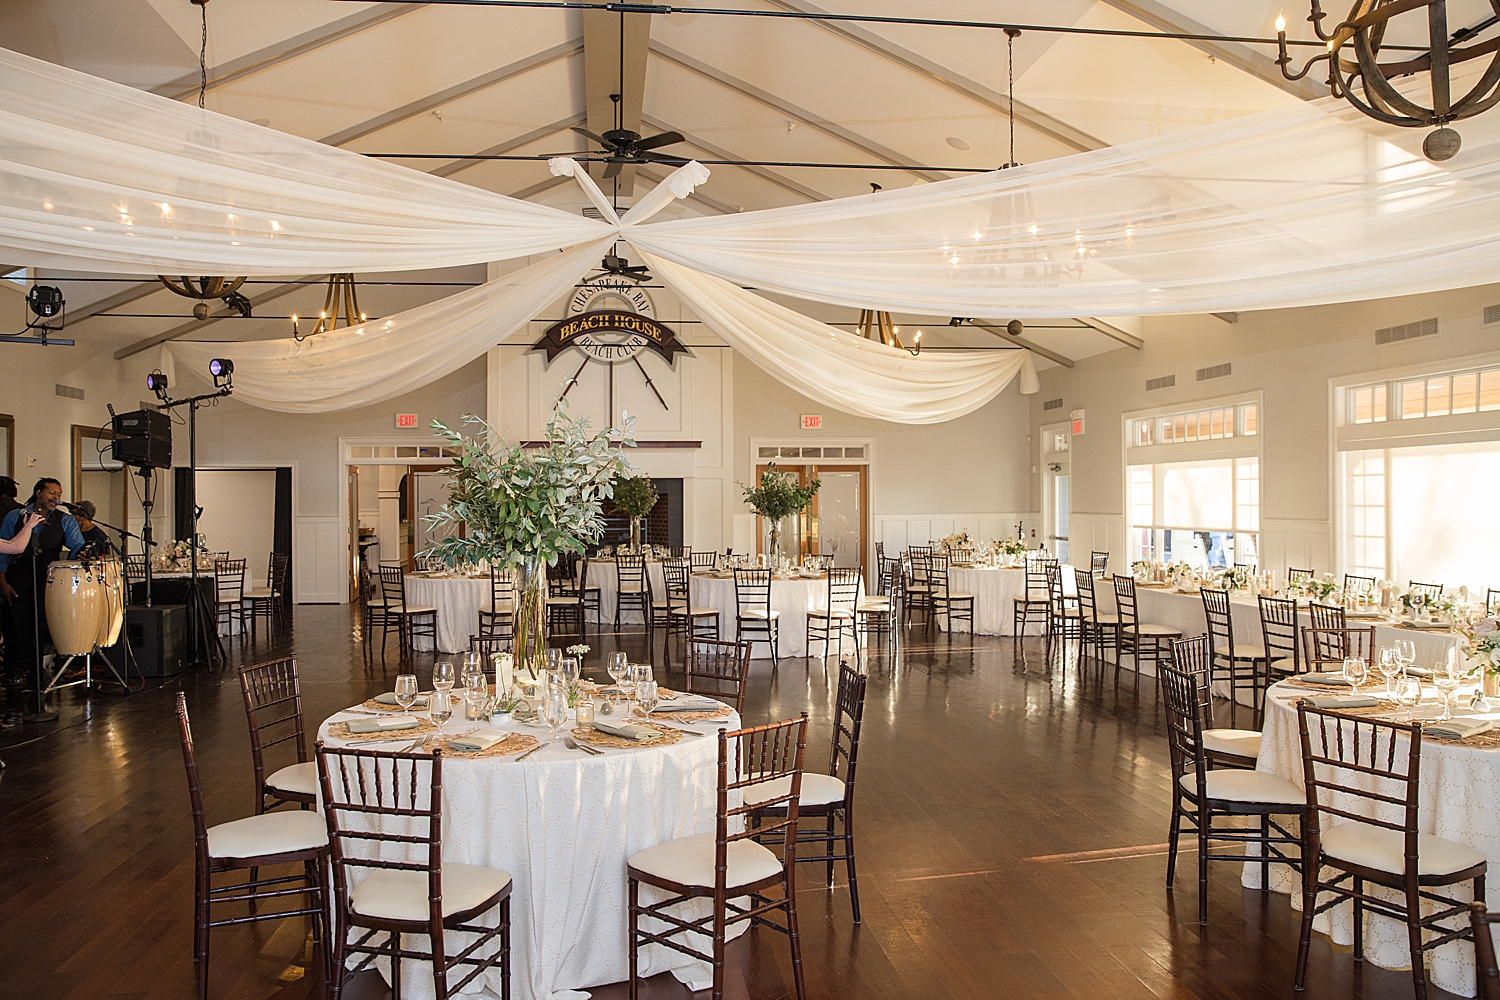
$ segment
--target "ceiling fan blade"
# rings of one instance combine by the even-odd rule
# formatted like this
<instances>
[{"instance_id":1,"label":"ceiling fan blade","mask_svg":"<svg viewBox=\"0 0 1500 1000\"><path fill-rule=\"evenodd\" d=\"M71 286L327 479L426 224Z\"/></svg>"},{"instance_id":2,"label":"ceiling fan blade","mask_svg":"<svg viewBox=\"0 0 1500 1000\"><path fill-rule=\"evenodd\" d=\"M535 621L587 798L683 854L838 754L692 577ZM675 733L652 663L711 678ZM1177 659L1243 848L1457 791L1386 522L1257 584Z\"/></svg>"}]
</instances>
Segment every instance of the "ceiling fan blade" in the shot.
<instances>
[{"instance_id":1,"label":"ceiling fan blade","mask_svg":"<svg viewBox=\"0 0 1500 1000\"><path fill-rule=\"evenodd\" d=\"M605 179L616 177L621 171L625 161L618 159L611 159L608 163L608 165L602 176Z\"/></svg>"},{"instance_id":2,"label":"ceiling fan blade","mask_svg":"<svg viewBox=\"0 0 1500 1000\"><path fill-rule=\"evenodd\" d=\"M638 150L644 150L672 144L684 142L685 138L682 134L676 131L668 131L636 142L634 147Z\"/></svg>"},{"instance_id":3,"label":"ceiling fan blade","mask_svg":"<svg viewBox=\"0 0 1500 1000\"><path fill-rule=\"evenodd\" d=\"M572 126L571 130L588 138L601 145L608 147L610 144L600 136L584 128L577 126Z\"/></svg>"},{"instance_id":4,"label":"ceiling fan blade","mask_svg":"<svg viewBox=\"0 0 1500 1000\"><path fill-rule=\"evenodd\" d=\"M670 163L679 165L684 164L690 161L691 157L680 155L657 153L649 151L641 151L638 156L642 160L648 161Z\"/></svg>"}]
</instances>

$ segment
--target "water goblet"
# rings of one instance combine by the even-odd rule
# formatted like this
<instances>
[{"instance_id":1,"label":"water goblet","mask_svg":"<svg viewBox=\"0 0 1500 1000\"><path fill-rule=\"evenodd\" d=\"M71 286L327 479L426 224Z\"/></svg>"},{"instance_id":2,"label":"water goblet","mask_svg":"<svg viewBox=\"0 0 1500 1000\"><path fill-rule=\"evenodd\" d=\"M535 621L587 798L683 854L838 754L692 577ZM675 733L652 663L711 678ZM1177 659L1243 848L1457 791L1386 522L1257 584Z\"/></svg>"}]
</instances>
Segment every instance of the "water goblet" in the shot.
<instances>
[{"instance_id":1,"label":"water goblet","mask_svg":"<svg viewBox=\"0 0 1500 1000\"><path fill-rule=\"evenodd\" d=\"M1405 711L1399 721L1410 722L1412 718L1412 710L1421 702L1421 684L1420 679L1413 676L1400 675L1396 682L1396 700Z\"/></svg>"},{"instance_id":2,"label":"water goblet","mask_svg":"<svg viewBox=\"0 0 1500 1000\"><path fill-rule=\"evenodd\" d=\"M1460 686L1462 678L1457 668L1441 662L1434 663L1434 685L1443 697L1443 715L1439 718L1443 721L1452 720L1452 697Z\"/></svg>"},{"instance_id":3,"label":"water goblet","mask_svg":"<svg viewBox=\"0 0 1500 1000\"><path fill-rule=\"evenodd\" d=\"M628 666L628 658L624 652L616 652L611 654L607 667L608 675L617 687L625 679Z\"/></svg>"},{"instance_id":4,"label":"water goblet","mask_svg":"<svg viewBox=\"0 0 1500 1000\"><path fill-rule=\"evenodd\" d=\"M1396 642L1395 647L1400 658L1404 665L1403 669L1414 664L1416 660L1416 650L1414 641L1403 639Z\"/></svg>"},{"instance_id":5,"label":"water goblet","mask_svg":"<svg viewBox=\"0 0 1500 1000\"><path fill-rule=\"evenodd\" d=\"M561 666L562 654L562 650L552 647L548 647L545 652L546 671L556 673Z\"/></svg>"},{"instance_id":6,"label":"water goblet","mask_svg":"<svg viewBox=\"0 0 1500 1000\"><path fill-rule=\"evenodd\" d=\"M443 692L451 692L455 684L455 672L452 662L443 661L434 664L432 675L432 682L435 690Z\"/></svg>"},{"instance_id":7,"label":"water goblet","mask_svg":"<svg viewBox=\"0 0 1500 1000\"><path fill-rule=\"evenodd\" d=\"M566 690L557 685L549 685L541 704L542 721L548 726L552 742L559 742L561 728L566 722L568 707Z\"/></svg>"},{"instance_id":8,"label":"water goblet","mask_svg":"<svg viewBox=\"0 0 1500 1000\"><path fill-rule=\"evenodd\" d=\"M1367 666L1363 657L1346 657L1343 661L1342 672L1343 678L1350 683L1353 694L1357 697L1359 685L1367 678Z\"/></svg>"},{"instance_id":9,"label":"water goblet","mask_svg":"<svg viewBox=\"0 0 1500 1000\"><path fill-rule=\"evenodd\" d=\"M403 714L408 713L411 705L415 702L418 690L417 679L414 674L401 674L396 677L394 692L396 701L403 708Z\"/></svg>"},{"instance_id":10,"label":"water goblet","mask_svg":"<svg viewBox=\"0 0 1500 1000\"><path fill-rule=\"evenodd\" d=\"M561 661L559 676L566 686L570 688L578 681L580 674L579 660L574 657L564 657Z\"/></svg>"},{"instance_id":11,"label":"water goblet","mask_svg":"<svg viewBox=\"0 0 1500 1000\"><path fill-rule=\"evenodd\" d=\"M657 706L659 702L659 694L657 682L649 681L638 682L636 686L636 701L641 715L648 717Z\"/></svg>"},{"instance_id":12,"label":"water goblet","mask_svg":"<svg viewBox=\"0 0 1500 1000\"><path fill-rule=\"evenodd\" d=\"M1393 679L1402 672L1403 666L1396 649L1390 647L1382 648L1380 654L1379 667L1380 673L1386 678L1386 696L1389 698L1393 696Z\"/></svg>"},{"instance_id":13,"label":"water goblet","mask_svg":"<svg viewBox=\"0 0 1500 1000\"><path fill-rule=\"evenodd\" d=\"M439 739L444 737L444 728L447 721L451 718L453 710L453 698L449 691L436 690L429 696L428 709L429 718L437 726Z\"/></svg>"}]
</instances>

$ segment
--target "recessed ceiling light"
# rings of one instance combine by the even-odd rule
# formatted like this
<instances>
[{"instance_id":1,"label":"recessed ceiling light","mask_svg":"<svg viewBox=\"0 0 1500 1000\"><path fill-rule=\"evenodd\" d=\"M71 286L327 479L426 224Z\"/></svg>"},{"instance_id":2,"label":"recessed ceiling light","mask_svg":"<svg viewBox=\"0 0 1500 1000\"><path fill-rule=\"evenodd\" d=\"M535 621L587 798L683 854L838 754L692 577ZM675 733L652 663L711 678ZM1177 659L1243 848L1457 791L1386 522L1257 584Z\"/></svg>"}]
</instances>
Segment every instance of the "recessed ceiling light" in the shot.
<instances>
[{"instance_id":1,"label":"recessed ceiling light","mask_svg":"<svg viewBox=\"0 0 1500 1000\"><path fill-rule=\"evenodd\" d=\"M971 147L969 143L961 138L954 136L950 136L945 140L951 147L963 151L968 151Z\"/></svg>"}]
</instances>

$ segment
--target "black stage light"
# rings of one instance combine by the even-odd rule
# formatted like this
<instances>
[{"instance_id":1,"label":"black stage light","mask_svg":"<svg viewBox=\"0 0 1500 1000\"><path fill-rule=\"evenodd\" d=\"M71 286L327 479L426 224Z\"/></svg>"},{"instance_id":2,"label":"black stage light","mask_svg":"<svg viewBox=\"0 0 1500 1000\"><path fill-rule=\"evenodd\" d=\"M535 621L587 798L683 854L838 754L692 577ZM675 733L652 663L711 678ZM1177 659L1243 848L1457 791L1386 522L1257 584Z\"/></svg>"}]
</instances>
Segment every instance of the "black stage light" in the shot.
<instances>
[{"instance_id":1,"label":"black stage light","mask_svg":"<svg viewBox=\"0 0 1500 1000\"><path fill-rule=\"evenodd\" d=\"M232 359L212 359L209 363L209 372L216 378L227 376L233 374L234 366Z\"/></svg>"},{"instance_id":2,"label":"black stage light","mask_svg":"<svg viewBox=\"0 0 1500 1000\"><path fill-rule=\"evenodd\" d=\"M65 302L61 289L55 286L34 285L28 290L27 299L30 309L37 317L48 318L58 315L63 309Z\"/></svg>"},{"instance_id":3,"label":"black stage light","mask_svg":"<svg viewBox=\"0 0 1500 1000\"><path fill-rule=\"evenodd\" d=\"M168 379L164 374L158 371L148 374L146 382L148 388L151 392L159 397L164 397L168 387Z\"/></svg>"}]
</instances>

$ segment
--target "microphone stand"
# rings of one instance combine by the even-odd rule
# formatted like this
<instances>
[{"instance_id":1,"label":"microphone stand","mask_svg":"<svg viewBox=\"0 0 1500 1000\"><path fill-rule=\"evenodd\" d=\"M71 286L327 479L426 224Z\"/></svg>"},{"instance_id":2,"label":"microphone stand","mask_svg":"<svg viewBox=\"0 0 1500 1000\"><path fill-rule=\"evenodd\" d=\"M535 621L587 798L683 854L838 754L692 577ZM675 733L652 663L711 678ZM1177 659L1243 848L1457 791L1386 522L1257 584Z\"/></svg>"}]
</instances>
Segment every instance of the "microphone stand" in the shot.
<instances>
[{"instance_id":1,"label":"microphone stand","mask_svg":"<svg viewBox=\"0 0 1500 1000\"><path fill-rule=\"evenodd\" d=\"M59 718L59 711L47 709L44 673L42 664L43 652L40 637L40 614L41 592L38 576L42 553L40 536L44 523L31 533L32 551L31 566L32 586L31 599L33 614L33 644L35 679L35 713L22 717L22 721L28 723L40 723L54 721Z\"/></svg>"}]
</instances>

